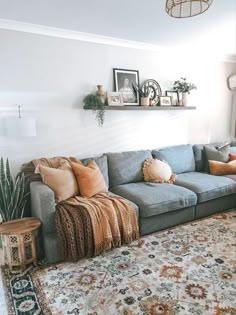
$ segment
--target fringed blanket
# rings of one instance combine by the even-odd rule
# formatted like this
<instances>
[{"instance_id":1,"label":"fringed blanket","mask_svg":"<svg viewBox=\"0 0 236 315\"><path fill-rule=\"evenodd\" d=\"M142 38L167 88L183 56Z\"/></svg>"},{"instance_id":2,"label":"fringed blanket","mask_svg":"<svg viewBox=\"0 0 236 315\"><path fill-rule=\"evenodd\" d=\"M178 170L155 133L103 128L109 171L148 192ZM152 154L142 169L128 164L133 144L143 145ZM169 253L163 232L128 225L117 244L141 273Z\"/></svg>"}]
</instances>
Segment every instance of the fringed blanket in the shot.
<instances>
[{"instance_id":1,"label":"fringed blanket","mask_svg":"<svg viewBox=\"0 0 236 315\"><path fill-rule=\"evenodd\" d=\"M59 241L61 246L63 259L74 260L74 261L81 257L97 255L106 250L116 247L121 246L121 244L128 244L139 237L137 221L135 209L121 197L115 196L111 197L107 194L103 193L88 199L81 197L77 197L71 198L57 205L57 209L55 215L55 219Z\"/></svg>"},{"instance_id":2,"label":"fringed blanket","mask_svg":"<svg viewBox=\"0 0 236 315\"><path fill-rule=\"evenodd\" d=\"M121 197L117 196L109 196L109 194L104 193L96 195L89 199L78 196L69 199L60 203L56 206L55 217L55 222L63 260L75 261L83 257L91 257L111 248L121 246L121 244L128 244L139 238L138 226L135 209L125 200ZM28 188L31 181L40 180L40 177L32 172L38 164L44 165L50 167L59 167L62 160L72 160L72 158L54 158L50 159L42 159L36 160L24 165L22 171L26 176Z\"/></svg>"}]
</instances>

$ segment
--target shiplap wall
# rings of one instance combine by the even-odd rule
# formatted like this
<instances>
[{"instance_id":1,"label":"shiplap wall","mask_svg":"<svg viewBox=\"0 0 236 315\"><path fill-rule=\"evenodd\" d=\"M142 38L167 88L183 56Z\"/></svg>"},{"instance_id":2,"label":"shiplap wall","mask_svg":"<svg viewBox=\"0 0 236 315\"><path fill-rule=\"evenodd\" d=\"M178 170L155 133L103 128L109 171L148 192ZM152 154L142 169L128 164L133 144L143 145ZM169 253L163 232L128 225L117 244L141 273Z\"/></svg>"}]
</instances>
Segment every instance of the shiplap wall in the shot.
<instances>
[{"instance_id":1,"label":"shiplap wall","mask_svg":"<svg viewBox=\"0 0 236 315\"><path fill-rule=\"evenodd\" d=\"M62 155L74 155L82 157L99 155L104 152L151 148L168 145L187 143L202 143L228 140L230 136L230 126L232 95L227 86L227 77L235 72L235 64L216 61L212 58L201 58L197 56L177 56L173 53L160 53L72 40L56 38L13 31L0 30L0 148L0 156L9 156L14 171L18 170L21 163L36 157ZM152 112L118 111L106 112L105 123L102 128L98 127L92 112L82 110L82 99L88 93L95 90L97 84L102 84L105 91L113 89L112 67L140 70L140 82L150 78L157 80L160 84L163 91L170 89L174 81L184 75L197 85L199 89L191 94L190 103L197 106L197 111L162 112L158 111ZM7 115L14 115L14 104L23 104L23 115L34 116L37 120L37 138L11 139L4 136L2 118Z\"/></svg>"}]
</instances>

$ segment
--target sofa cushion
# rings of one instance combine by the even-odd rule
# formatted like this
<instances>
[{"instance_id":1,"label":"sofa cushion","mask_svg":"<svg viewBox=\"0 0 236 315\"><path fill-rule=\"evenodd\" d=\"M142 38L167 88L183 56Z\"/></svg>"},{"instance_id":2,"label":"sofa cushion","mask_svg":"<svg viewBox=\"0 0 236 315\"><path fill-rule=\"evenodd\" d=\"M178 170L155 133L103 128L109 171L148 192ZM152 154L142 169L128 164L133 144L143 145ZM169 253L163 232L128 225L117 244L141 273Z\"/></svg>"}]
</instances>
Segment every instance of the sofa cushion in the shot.
<instances>
[{"instance_id":1,"label":"sofa cushion","mask_svg":"<svg viewBox=\"0 0 236 315\"><path fill-rule=\"evenodd\" d=\"M89 158L81 159L81 161L86 167L92 160L96 160L95 161L99 168L103 176L106 183L107 187L109 187L109 183L108 168L107 156L105 155L101 155L103 156L93 158Z\"/></svg>"},{"instance_id":2,"label":"sofa cushion","mask_svg":"<svg viewBox=\"0 0 236 315\"><path fill-rule=\"evenodd\" d=\"M236 182L229 178L222 176L216 176L204 173L196 172L191 172L189 173L179 174L176 180L175 184L186 188L191 190L197 194L198 198L198 204L212 199L217 198L235 193L236 193Z\"/></svg>"},{"instance_id":3,"label":"sofa cushion","mask_svg":"<svg viewBox=\"0 0 236 315\"><path fill-rule=\"evenodd\" d=\"M206 169L207 160L205 154L204 146L208 145L206 146L210 147L215 148L223 145L224 143L220 142L222 143L203 144L197 144L193 146L193 149L195 160L196 171L198 172L205 171Z\"/></svg>"},{"instance_id":4,"label":"sofa cushion","mask_svg":"<svg viewBox=\"0 0 236 315\"><path fill-rule=\"evenodd\" d=\"M229 178L235 181L236 181L236 174L231 174L229 175L225 175L225 177Z\"/></svg>"},{"instance_id":5,"label":"sofa cushion","mask_svg":"<svg viewBox=\"0 0 236 315\"><path fill-rule=\"evenodd\" d=\"M132 182L138 182L143 181L143 174L142 169L144 161L149 158L152 158L151 151L147 150L140 151L133 151L117 153L107 153L108 160L108 164L109 176L110 187L112 187Z\"/></svg>"},{"instance_id":6,"label":"sofa cushion","mask_svg":"<svg viewBox=\"0 0 236 315\"><path fill-rule=\"evenodd\" d=\"M178 174L188 172L195 171L195 161L192 146L190 145L181 145L177 146L169 147L161 149L156 149L152 151L153 157L158 159L160 160L164 160L169 164L172 169L173 172Z\"/></svg>"},{"instance_id":7,"label":"sofa cushion","mask_svg":"<svg viewBox=\"0 0 236 315\"><path fill-rule=\"evenodd\" d=\"M139 208L140 217L148 217L171 211L184 208L191 206L196 205L197 199L196 194L189 190L184 188L169 184L163 183L164 184L157 183L153 183L142 182L138 183L131 183L117 186L112 189L112 192L134 202Z\"/></svg>"}]
</instances>

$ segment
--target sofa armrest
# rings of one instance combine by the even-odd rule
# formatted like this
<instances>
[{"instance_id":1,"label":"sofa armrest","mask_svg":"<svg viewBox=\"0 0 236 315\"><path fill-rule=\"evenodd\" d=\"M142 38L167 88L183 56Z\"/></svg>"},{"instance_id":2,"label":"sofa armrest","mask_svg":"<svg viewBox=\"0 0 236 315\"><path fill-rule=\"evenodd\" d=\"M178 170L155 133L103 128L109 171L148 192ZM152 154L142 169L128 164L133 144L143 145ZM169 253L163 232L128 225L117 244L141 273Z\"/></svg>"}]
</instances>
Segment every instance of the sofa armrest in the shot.
<instances>
[{"instance_id":1,"label":"sofa armrest","mask_svg":"<svg viewBox=\"0 0 236 315\"><path fill-rule=\"evenodd\" d=\"M40 219L42 223L42 234L45 235L51 233L56 233L54 217L55 211L55 201L54 192L46 185L40 181L36 181L38 182L33 182L30 184L31 200L31 210L32 216L36 217Z\"/></svg>"}]
</instances>

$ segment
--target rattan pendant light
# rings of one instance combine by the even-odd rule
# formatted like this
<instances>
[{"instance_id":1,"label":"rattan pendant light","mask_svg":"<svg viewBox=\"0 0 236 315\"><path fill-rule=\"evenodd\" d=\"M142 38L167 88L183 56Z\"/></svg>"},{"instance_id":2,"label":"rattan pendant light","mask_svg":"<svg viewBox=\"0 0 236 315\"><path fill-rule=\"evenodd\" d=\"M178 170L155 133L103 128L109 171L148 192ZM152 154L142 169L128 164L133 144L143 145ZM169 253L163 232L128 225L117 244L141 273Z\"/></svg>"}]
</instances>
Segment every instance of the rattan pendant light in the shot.
<instances>
[{"instance_id":1,"label":"rattan pendant light","mask_svg":"<svg viewBox=\"0 0 236 315\"><path fill-rule=\"evenodd\" d=\"M167 0L166 3L166 11L171 17L178 18L186 18L195 16L201 14L207 10L210 6L212 4L213 0Z\"/></svg>"}]
</instances>

